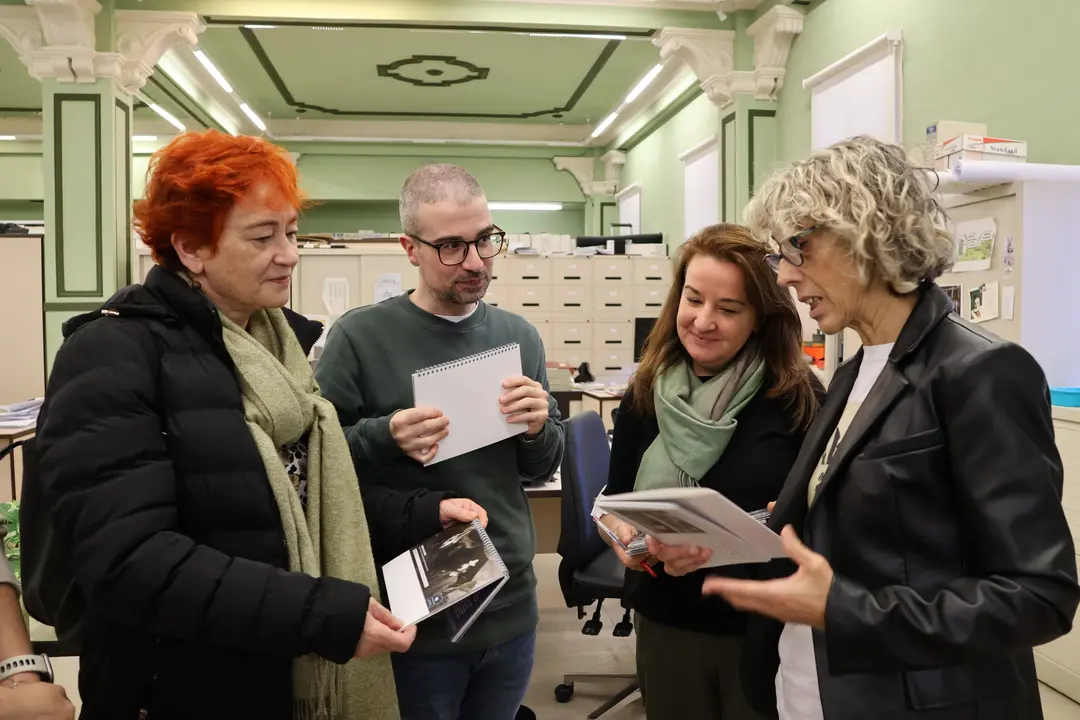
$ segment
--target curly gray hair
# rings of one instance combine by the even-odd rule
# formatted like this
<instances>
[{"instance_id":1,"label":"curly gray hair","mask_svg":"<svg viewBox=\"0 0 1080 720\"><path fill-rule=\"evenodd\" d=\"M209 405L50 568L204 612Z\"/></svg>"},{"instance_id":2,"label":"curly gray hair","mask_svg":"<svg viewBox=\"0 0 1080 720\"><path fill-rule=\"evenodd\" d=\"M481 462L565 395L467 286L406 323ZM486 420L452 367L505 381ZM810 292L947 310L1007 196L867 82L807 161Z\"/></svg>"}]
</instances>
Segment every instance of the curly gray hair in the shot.
<instances>
[{"instance_id":1,"label":"curly gray hair","mask_svg":"<svg viewBox=\"0 0 1080 720\"><path fill-rule=\"evenodd\" d=\"M865 287L874 278L881 278L898 294L911 293L922 282L935 279L952 267L955 257L954 240L945 226L946 216L934 196L928 172L912 164L901 147L860 135L832 145L773 173L763 184L745 210L746 223L760 238L779 241L813 225L828 228L847 244L859 270L859 278Z\"/></svg>"}]
</instances>

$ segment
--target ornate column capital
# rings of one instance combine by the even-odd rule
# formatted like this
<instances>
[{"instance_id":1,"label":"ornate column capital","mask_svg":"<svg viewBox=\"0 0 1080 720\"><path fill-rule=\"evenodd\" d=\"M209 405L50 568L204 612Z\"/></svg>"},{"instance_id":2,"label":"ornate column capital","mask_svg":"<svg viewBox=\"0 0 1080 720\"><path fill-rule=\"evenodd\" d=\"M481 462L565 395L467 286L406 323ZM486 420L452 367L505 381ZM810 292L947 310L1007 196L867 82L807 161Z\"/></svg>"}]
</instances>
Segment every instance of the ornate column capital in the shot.
<instances>
[{"instance_id":1,"label":"ornate column capital","mask_svg":"<svg viewBox=\"0 0 1080 720\"><path fill-rule=\"evenodd\" d=\"M44 42L41 24L34 9L29 7L21 6L1 6L0 11L0 36L8 41L22 57L41 48Z\"/></svg>"},{"instance_id":2,"label":"ornate column capital","mask_svg":"<svg viewBox=\"0 0 1080 720\"><path fill-rule=\"evenodd\" d=\"M665 61L676 59L686 63L695 73L703 90L711 101L718 106L726 105L733 98L732 75L734 67L734 41L735 35L734 31L690 28L664 28L653 38L653 42L660 50L660 55Z\"/></svg>"},{"instance_id":3,"label":"ornate column capital","mask_svg":"<svg viewBox=\"0 0 1080 720\"><path fill-rule=\"evenodd\" d=\"M607 153L600 158L604 166L604 179L595 179L595 158L591 156L573 157L552 157L553 162L557 170L564 170L570 172L578 183L586 197L602 197L614 195L618 188L621 167L626 161L625 153L613 150Z\"/></svg>"},{"instance_id":4,"label":"ornate column capital","mask_svg":"<svg viewBox=\"0 0 1080 720\"><path fill-rule=\"evenodd\" d=\"M97 0L27 0L29 7L9 6L0 7L0 35L13 45L32 76L38 79L53 78L62 83L92 83L101 78L114 78L125 93L133 94L143 87L159 59L179 41L194 46L205 25L194 12L115 11L117 52L97 52L94 17L102 9Z\"/></svg>"},{"instance_id":5,"label":"ornate column capital","mask_svg":"<svg viewBox=\"0 0 1080 720\"><path fill-rule=\"evenodd\" d=\"M792 43L797 35L801 34L804 24L804 14L785 5L776 5L746 29L747 35L754 39L755 53L755 68L753 72L754 92L758 99L775 99L779 90L783 85L786 64Z\"/></svg>"},{"instance_id":6,"label":"ornate column capital","mask_svg":"<svg viewBox=\"0 0 1080 720\"><path fill-rule=\"evenodd\" d=\"M570 172L578 183L583 188L588 183L592 182L594 178L594 158L590 156L570 157L561 157L557 156L552 158L553 163L557 170Z\"/></svg>"},{"instance_id":7,"label":"ornate column capital","mask_svg":"<svg viewBox=\"0 0 1080 720\"><path fill-rule=\"evenodd\" d=\"M161 57L175 45L185 43L192 47L197 45L198 35L204 31L206 26L196 13L188 12L148 11L136 10L122 10L114 12L117 36L116 49L122 58L120 83L125 92L133 93L142 88Z\"/></svg>"}]
</instances>

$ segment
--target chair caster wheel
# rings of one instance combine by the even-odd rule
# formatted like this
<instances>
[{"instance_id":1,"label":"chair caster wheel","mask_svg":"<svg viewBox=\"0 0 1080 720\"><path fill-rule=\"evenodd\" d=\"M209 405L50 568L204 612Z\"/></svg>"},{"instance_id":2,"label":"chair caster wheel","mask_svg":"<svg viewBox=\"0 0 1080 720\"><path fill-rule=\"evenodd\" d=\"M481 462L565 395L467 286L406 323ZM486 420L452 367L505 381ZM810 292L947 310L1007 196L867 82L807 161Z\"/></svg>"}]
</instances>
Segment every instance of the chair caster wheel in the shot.
<instances>
[{"instance_id":1,"label":"chair caster wheel","mask_svg":"<svg viewBox=\"0 0 1080 720\"><path fill-rule=\"evenodd\" d=\"M628 622L618 622L613 631L613 635L616 637L629 637L632 633L633 629L633 625Z\"/></svg>"},{"instance_id":2,"label":"chair caster wheel","mask_svg":"<svg viewBox=\"0 0 1080 720\"><path fill-rule=\"evenodd\" d=\"M583 626L582 633L589 636L596 636L600 634L603 626L602 622L595 620L588 620Z\"/></svg>"},{"instance_id":3,"label":"chair caster wheel","mask_svg":"<svg viewBox=\"0 0 1080 720\"><path fill-rule=\"evenodd\" d=\"M569 684L560 684L555 689L555 698L558 703L566 703L570 701L574 693L574 687L573 682Z\"/></svg>"}]
</instances>

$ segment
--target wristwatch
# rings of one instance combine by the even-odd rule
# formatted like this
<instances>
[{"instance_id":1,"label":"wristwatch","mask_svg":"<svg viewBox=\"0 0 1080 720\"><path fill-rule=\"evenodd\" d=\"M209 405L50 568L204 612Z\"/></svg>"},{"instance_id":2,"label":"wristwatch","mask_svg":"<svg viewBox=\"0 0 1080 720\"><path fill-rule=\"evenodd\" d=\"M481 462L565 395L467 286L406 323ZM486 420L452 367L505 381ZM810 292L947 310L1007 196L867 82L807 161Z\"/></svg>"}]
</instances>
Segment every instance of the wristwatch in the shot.
<instances>
[{"instance_id":1,"label":"wristwatch","mask_svg":"<svg viewBox=\"0 0 1080 720\"><path fill-rule=\"evenodd\" d=\"M47 655L23 655L12 657L0 662L0 682L6 681L15 675L28 672L38 673L44 682L53 682L54 678L52 664Z\"/></svg>"}]
</instances>

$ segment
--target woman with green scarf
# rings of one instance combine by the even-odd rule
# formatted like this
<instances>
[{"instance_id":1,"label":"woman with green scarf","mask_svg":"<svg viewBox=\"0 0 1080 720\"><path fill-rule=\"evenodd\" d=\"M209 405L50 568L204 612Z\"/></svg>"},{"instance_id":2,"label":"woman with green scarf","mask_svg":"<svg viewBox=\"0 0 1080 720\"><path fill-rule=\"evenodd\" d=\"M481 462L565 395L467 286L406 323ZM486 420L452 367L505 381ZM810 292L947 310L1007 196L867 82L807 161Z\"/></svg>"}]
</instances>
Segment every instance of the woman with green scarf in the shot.
<instances>
[{"instance_id":1,"label":"woman with green scarf","mask_svg":"<svg viewBox=\"0 0 1080 720\"><path fill-rule=\"evenodd\" d=\"M261 720L398 720L399 715L389 653L408 651L414 637L382 604L367 519L400 551L456 520L487 519L471 501L428 492L400 493L384 487L361 487L334 406L321 396L307 357L323 326L286 309L296 264L298 212L303 205L294 165L286 153L262 139L211 132L181 134L152 157L144 198L134 208L138 229L156 264L143 283L122 289L101 308L67 322L39 420L39 490L57 533L55 556L69 559L54 575L70 585L55 613L58 634L81 637L80 680L83 719L257 718Z\"/></svg>"},{"instance_id":2,"label":"woman with green scarf","mask_svg":"<svg viewBox=\"0 0 1080 720\"><path fill-rule=\"evenodd\" d=\"M778 495L824 392L803 357L801 321L789 292L779 287L765 260L768 251L741 226L721 224L705 228L689 239L678 251L672 287L644 347L643 358L617 411L606 495L656 488L697 486L715 489L748 512L763 510ZM648 720L738 720L758 718L745 699L737 676L746 617L722 600L701 595L704 573L698 569L707 561L709 551L688 546L664 546L649 537L648 573L635 558L612 546L627 567L628 595L636 613L637 669ZM626 543L634 536L635 529L608 514L600 519ZM735 577L751 577L752 565L710 569Z\"/></svg>"}]
</instances>

